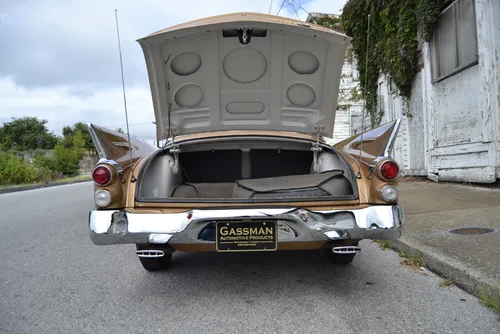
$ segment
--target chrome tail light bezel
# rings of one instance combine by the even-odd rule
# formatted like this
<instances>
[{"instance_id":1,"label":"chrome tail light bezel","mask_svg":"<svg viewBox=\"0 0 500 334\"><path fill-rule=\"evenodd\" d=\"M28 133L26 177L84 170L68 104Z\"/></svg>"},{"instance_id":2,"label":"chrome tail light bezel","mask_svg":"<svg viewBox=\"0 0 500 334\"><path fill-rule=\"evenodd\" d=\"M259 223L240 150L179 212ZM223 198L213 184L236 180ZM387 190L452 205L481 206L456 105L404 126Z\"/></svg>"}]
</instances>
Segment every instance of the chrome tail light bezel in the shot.
<instances>
[{"instance_id":1,"label":"chrome tail light bezel","mask_svg":"<svg viewBox=\"0 0 500 334\"><path fill-rule=\"evenodd\" d=\"M110 184L114 181L114 174L110 167L104 164L100 163L99 163L93 168L92 173L92 179L97 186L104 187ZM108 171L110 176L108 182L101 184L95 181L94 174L97 169L101 169L99 168L104 168Z\"/></svg>"},{"instance_id":2,"label":"chrome tail light bezel","mask_svg":"<svg viewBox=\"0 0 500 334\"><path fill-rule=\"evenodd\" d=\"M385 159L381 160L375 165L375 169L377 177L382 180L386 182L393 182L399 179L401 170L399 164L394 160L390 158ZM382 170L383 166L388 163L392 163L396 166L398 171L397 175L393 178L392 179L388 178L387 178L383 175Z\"/></svg>"}]
</instances>

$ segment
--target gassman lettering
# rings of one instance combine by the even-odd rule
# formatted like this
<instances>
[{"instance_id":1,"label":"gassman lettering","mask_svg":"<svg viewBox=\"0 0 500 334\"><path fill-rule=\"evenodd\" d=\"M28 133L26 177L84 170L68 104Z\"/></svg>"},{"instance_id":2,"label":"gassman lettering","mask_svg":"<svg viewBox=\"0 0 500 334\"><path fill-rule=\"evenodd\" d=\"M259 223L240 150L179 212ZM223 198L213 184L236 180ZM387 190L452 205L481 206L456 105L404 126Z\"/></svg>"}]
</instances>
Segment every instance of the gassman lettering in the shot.
<instances>
[{"instance_id":1,"label":"gassman lettering","mask_svg":"<svg viewBox=\"0 0 500 334\"><path fill-rule=\"evenodd\" d=\"M270 235L274 234L273 229L272 227L249 228L233 228L225 227L225 226L220 229L220 234L223 236L242 236L263 235Z\"/></svg>"}]
</instances>

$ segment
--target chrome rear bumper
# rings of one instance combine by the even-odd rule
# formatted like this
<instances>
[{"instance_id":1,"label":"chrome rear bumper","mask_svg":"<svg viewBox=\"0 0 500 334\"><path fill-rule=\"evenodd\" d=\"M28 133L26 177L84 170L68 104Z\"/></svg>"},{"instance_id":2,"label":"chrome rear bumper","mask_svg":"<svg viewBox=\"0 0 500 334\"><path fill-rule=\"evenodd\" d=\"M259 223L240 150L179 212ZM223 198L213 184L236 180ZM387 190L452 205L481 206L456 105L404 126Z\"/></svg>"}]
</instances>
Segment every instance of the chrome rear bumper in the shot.
<instances>
[{"instance_id":1,"label":"chrome rear bumper","mask_svg":"<svg viewBox=\"0 0 500 334\"><path fill-rule=\"evenodd\" d=\"M90 212L89 219L90 238L95 245L126 244L215 244L215 233L212 227L216 221L257 219L276 220L279 229L278 236L278 243L289 242L302 242L329 241L355 239L397 240L400 236L404 215L402 205L374 205L363 209L345 210L315 211L293 208L232 209L216 210L203 209L180 213L132 213L116 210L96 210Z\"/></svg>"}]
</instances>

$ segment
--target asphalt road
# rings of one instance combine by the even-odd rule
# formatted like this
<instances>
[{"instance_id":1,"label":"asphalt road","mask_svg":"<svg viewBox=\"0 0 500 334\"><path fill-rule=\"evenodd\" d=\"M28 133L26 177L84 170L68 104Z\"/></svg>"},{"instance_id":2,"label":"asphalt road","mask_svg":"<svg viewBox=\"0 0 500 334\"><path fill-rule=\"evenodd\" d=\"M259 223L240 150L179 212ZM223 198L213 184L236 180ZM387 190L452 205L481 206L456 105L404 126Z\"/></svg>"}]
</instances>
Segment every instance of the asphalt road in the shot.
<instances>
[{"instance_id":1,"label":"asphalt road","mask_svg":"<svg viewBox=\"0 0 500 334\"><path fill-rule=\"evenodd\" d=\"M382 250L374 242L364 242L362 251L349 267L331 266L319 252L291 252L256 254L208 254L178 253L173 255L171 270L159 273L145 272L135 256L133 245L113 246L93 246L87 234L88 210L93 207L91 182L71 185L0 195L0 332L25 333L147 333L160 332L183 333L479 333L500 333L500 323L496 314L481 305L477 299L455 287L440 287L442 279L427 271L421 273L403 265L395 252Z\"/></svg>"}]
</instances>

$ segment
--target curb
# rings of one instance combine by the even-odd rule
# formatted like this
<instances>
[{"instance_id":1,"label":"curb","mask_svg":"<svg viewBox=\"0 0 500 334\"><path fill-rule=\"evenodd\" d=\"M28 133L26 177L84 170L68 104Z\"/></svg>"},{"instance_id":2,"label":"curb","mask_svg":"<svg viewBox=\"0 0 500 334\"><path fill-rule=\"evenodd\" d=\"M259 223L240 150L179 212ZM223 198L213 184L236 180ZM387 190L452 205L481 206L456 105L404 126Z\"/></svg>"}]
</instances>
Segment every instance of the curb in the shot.
<instances>
[{"instance_id":1,"label":"curb","mask_svg":"<svg viewBox=\"0 0 500 334\"><path fill-rule=\"evenodd\" d=\"M393 241L392 248L397 251L402 251L420 256L425 266L431 271L440 276L453 282L453 284L473 295L477 297L489 297L500 298L500 281L488 277L478 270L470 265L450 257L434 247L427 245L414 237L402 236L399 240Z\"/></svg>"},{"instance_id":2,"label":"curb","mask_svg":"<svg viewBox=\"0 0 500 334\"><path fill-rule=\"evenodd\" d=\"M63 185L73 184L86 182L90 182L93 180L76 180L78 181L66 182L48 184L44 184L29 186L13 188L5 189L0 189L0 194L3 194L30 190L53 187Z\"/></svg>"}]
</instances>

